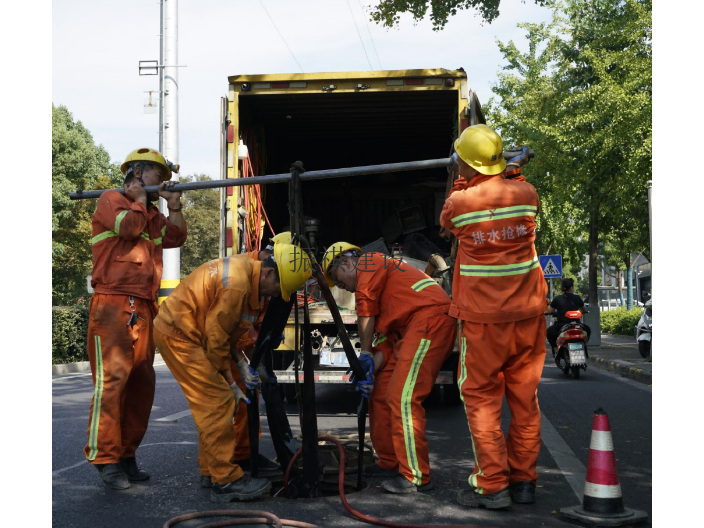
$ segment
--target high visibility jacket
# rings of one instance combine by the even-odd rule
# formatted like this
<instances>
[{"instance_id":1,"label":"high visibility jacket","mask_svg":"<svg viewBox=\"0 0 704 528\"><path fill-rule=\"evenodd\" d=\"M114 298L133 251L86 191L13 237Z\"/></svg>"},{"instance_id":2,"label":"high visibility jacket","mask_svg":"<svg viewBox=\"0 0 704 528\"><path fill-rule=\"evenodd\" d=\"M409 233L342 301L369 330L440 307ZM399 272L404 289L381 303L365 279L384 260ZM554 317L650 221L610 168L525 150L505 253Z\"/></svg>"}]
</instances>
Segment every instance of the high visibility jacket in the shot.
<instances>
[{"instance_id":1,"label":"high visibility jacket","mask_svg":"<svg viewBox=\"0 0 704 528\"><path fill-rule=\"evenodd\" d=\"M249 333L260 314L259 282L262 263L248 258L237 258L227 257L213 260L202 265L182 281L162 304L159 313L154 322L154 326L165 335L192 342L203 348L209 361L221 372L230 368L230 347L236 345L244 333Z\"/></svg>"},{"instance_id":2,"label":"high visibility jacket","mask_svg":"<svg viewBox=\"0 0 704 528\"><path fill-rule=\"evenodd\" d=\"M450 306L450 298L438 283L423 272L403 262L398 258L393 258L377 253L365 253L359 257L357 264L357 284L355 293L356 315L364 317L375 316L375 331L380 335L379 339L404 333L413 316L420 315L429 316L442 313L447 314Z\"/></svg>"},{"instance_id":3,"label":"high visibility jacket","mask_svg":"<svg viewBox=\"0 0 704 528\"><path fill-rule=\"evenodd\" d=\"M525 181L504 180L501 175L487 176L482 175L467 182L462 179L458 182L445 203L440 218L441 225L449 229L459 240L458 254L453 277L453 296L450 315L459 319L479 323L496 323L517 321L533 317L543 312L547 305L547 288L534 246L536 219L539 209L539 198L533 186Z\"/></svg>"},{"instance_id":4,"label":"high visibility jacket","mask_svg":"<svg viewBox=\"0 0 704 528\"><path fill-rule=\"evenodd\" d=\"M268 297L260 301L260 315L253 325L249 332L244 333L237 343L236 348L241 351L245 351L255 344L263 321L270 298ZM247 258L254 261L259 261L259 250L254 251L235 255L232 256L236 258Z\"/></svg>"},{"instance_id":5,"label":"high visibility jacket","mask_svg":"<svg viewBox=\"0 0 704 528\"><path fill-rule=\"evenodd\" d=\"M102 194L98 201L96 210L92 217L92 247L93 267L91 284L96 293L129 295L155 301L160 284L163 265L163 249L183 246L187 236L186 227L182 230L172 223L151 203L147 209L139 202L133 201L116 191L111 190Z\"/></svg>"}]
</instances>

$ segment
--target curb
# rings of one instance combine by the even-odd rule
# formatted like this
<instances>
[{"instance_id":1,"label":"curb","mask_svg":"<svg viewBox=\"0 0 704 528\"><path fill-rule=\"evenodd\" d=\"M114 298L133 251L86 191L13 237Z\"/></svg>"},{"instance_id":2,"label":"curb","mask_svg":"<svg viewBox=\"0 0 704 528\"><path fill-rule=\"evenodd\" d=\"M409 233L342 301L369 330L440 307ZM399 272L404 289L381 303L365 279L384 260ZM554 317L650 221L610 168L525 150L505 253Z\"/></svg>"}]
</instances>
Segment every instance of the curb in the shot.
<instances>
[{"instance_id":1,"label":"curb","mask_svg":"<svg viewBox=\"0 0 704 528\"><path fill-rule=\"evenodd\" d=\"M52 376L63 375L68 374L90 372L90 361L84 361L80 362L61 364L56 364L52 365ZM159 353L156 353L155 356L154 361L161 360L161 357Z\"/></svg>"},{"instance_id":2,"label":"curb","mask_svg":"<svg viewBox=\"0 0 704 528\"><path fill-rule=\"evenodd\" d=\"M635 366L631 363L621 360L609 360L597 357L591 356L588 359L589 364L600 370L606 370L608 371L647 385L652 385L652 372L643 369Z\"/></svg>"}]
</instances>

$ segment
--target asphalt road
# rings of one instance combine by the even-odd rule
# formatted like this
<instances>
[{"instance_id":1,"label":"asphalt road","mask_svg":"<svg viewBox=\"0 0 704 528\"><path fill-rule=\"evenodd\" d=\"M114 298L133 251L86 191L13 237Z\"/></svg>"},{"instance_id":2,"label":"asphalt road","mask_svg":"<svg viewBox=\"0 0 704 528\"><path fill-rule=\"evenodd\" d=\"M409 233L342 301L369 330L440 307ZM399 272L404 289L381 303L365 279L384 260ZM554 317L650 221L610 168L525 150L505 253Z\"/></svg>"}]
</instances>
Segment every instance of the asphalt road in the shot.
<instances>
[{"instance_id":1,"label":"asphalt road","mask_svg":"<svg viewBox=\"0 0 704 528\"><path fill-rule=\"evenodd\" d=\"M471 445L463 406L446 407L440 404L426 404L428 419L427 429L435 490L396 497L380 490L378 481L370 480L368 489L347 496L351 505L363 513L396 522L470 526L567 526L556 514L560 508L581 503L594 410L602 406L609 414L625 506L652 514L652 391L648 386L589 368L579 380L571 380L547 360L539 389L540 406L543 413L543 443L538 461L539 478L536 505L513 505L509 511L494 512L467 509L455 503L456 491L468 487L467 478L473 466ZM219 509L262 509L284 518L315 523L322 527L358 527L364 525L347 514L337 497L299 500L268 498L258 502L217 505L209 502L209 490L198 487L197 432L182 391L163 363L156 363L157 390L149 429L137 454L141 466L153 475L150 481L134 484L128 491L114 492L104 487L96 471L85 462L82 451L86 441L89 408L93 390L90 374L77 374L53 377L52 498L53 525L59 527L161 527L169 519L185 513ZM356 433L356 395L343 385L330 385L317 387L318 428L339 434ZM262 453L273 458L274 454L265 419L262 415ZM299 433L296 405L286 405L294 434ZM508 408L504 406L504 432L508 427ZM206 523L191 521L178 526L191 527Z\"/></svg>"}]
</instances>

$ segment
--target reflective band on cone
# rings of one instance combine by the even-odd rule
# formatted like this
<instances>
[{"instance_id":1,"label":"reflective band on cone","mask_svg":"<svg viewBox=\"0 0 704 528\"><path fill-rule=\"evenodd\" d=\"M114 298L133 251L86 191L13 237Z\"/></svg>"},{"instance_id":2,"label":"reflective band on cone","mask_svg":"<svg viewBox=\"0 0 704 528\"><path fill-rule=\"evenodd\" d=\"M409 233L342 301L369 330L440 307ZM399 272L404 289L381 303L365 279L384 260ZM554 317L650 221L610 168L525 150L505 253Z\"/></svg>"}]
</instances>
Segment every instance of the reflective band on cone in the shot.
<instances>
[{"instance_id":1,"label":"reflective band on cone","mask_svg":"<svg viewBox=\"0 0 704 528\"><path fill-rule=\"evenodd\" d=\"M596 526L617 526L639 522L646 520L648 516L645 512L624 508L620 483L618 477L614 449L608 415L601 409L597 409L594 416L583 501L582 505L561 509L559 514L563 517Z\"/></svg>"}]
</instances>

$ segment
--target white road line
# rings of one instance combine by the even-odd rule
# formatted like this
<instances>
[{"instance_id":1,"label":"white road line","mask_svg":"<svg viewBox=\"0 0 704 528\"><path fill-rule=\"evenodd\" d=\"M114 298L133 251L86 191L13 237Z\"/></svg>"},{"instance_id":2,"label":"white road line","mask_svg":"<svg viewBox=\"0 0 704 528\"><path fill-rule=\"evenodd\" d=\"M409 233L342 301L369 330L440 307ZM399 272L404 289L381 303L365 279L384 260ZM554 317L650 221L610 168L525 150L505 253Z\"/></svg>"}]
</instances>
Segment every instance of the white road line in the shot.
<instances>
[{"instance_id":1,"label":"white road line","mask_svg":"<svg viewBox=\"0 0 704 528\"><path fill-rule=\"evenodd\" d=\"M580 502L582 501L584 492L584 485L586 478L586 469L546 417L544 413L541 413L541 439Z\"/></svg>"},{"instance_id":2,"label":"white road line","mask_svg":"<svg viewBox=\"0 0 704 528\"><path fill-rule=\"evenodd\" d=\"M86 373L69 375L61 375L53 376L52 378L52 382L57 381L80 377L91 376L90 372ZM154 367L164 366L165 365L164 361L159 363L154 363Z\"/></svg>"},{"instance_id":3,"label":"white road line","mask_svg":"<svg viewBox=\"0 0 704 528\"><path fill-rule=\"evenodd\" d=\"M190 410L186 410L180 412L157 419L155 421L165 422L167 421L171 421L182 418L183 417L191 415L191 411Z\"/></svg>"},{"instance_id":4,"label":"white road line","mask_svg":"<svg viewBox=\"0 0 704 528\"><path fill-rule=\"evenodd\" d=\"M183 441L178 442L164 442L144 444L140 445L140 448L159 445L197 445L197 442ZM64 472L74 468L79 467L89 462L87 460L83 460L75 464L56 470L52 472L52 476L56 476Z\"/></svg>"}]
</instances>

